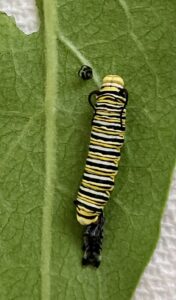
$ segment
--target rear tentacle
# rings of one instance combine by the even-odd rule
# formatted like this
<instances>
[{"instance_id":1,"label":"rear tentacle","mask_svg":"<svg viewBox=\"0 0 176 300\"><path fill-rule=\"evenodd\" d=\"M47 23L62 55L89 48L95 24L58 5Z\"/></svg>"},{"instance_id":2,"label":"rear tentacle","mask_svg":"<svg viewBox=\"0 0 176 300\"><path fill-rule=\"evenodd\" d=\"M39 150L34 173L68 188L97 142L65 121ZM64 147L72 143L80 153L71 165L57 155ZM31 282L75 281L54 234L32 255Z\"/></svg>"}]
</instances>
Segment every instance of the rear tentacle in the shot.
<instances>
[{"instance_id":1,"label":"rear tentacle","mask_svg":"<svg viewBox=\"0 0 176 300\"><path fill-rule=\"evenodd\" d=\"M84 254L82 260L82 264L85 265L92 265L96 267L99 267L101 260L101 254L103 238L104 227L105 219L103 212L102 212L99 217L97 222L86 226L86 228L83 237L83 248Z\"/></svg>"}]
</instances>

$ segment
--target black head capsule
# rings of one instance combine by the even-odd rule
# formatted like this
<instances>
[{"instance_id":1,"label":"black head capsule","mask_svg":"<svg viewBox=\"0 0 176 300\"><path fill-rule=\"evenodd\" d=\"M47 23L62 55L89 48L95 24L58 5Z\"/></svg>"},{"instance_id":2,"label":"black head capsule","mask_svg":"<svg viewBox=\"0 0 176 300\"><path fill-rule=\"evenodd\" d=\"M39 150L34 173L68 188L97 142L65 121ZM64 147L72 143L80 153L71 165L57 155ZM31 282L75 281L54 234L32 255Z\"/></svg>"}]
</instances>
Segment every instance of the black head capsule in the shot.
<instances>
[{"instance_id":1,"label":"black head capsule","mask_svg":"<svg viewBox=\"0 0 176 300\"><path fill-rule=\"evenodd\" d=\"M93 73L92 68L86 65L83 65L79 71L78 74L79 78L80 76L83 80L87 80L92 79L93 75Z\"/></svg>"}]
</instances>

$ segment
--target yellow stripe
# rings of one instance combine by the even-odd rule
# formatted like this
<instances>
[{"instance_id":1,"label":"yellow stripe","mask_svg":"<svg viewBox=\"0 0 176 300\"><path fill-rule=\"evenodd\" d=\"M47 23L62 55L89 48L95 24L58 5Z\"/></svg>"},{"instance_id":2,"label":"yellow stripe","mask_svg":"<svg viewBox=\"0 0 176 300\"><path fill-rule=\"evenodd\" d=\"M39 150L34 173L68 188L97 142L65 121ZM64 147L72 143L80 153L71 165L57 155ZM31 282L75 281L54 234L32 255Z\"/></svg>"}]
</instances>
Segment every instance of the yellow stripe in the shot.
<instances>
[{"instance_id":1,"label":"yellow stripe","mask_svg":"<svg viewBox=\"0 0 176 300\"><path fill-rule=\"evenodd\" d=\"M117 136L117 132L107 130L103 129L100 129L95 126L92 126L92 130L97 131L95 132L105 133L103 134L107 133L111 135L113 135Z\"/></svg>"},{"instance_id":2,"label":"yellow stripe","mask_svg":"<svg viewBox=\"0 0 176 300\"><path fill-rule=\"evenodd\" d=\"M98 141L94 141L92 137L91 140L90 138L91 144L92 144L105 147L106 148L111 148L112 150L112 148L117 150L121 149L119 147L113 144L109 144Z\"/></svg>"},{"instance_id":3,"label":"yellow stripe","mask_svg":"<svg viewBox=\"0 0 176 300\"><path fill-rule=\"evenodd\" d=\"M85 209L87 208L80 207L82 208L78 207L76 208L79 213L84 216L96 216L97 214L95 212L93 213L87 210Z\"/></svg>"},{"instance_id":4,"label":"yellow stripe","mask_svg":"<svg viewBox=\"0 0 176 300\"><path fill-rule=\"evenodd\" d=\"M117 136L124 137L125 133L120 130L116 129L115 133L114 131L112 131L104 129L100 129L95 126L92 126L92 129L95 131L106 134L108 133L108 134Z\"/></svg>"},{"instance_id":5,"label":"yellow stripe","mask_svg":"<svg viewBox=\"0 0 176 300\"><path fill-rule=\"evenodd\" d=\"M98 109L97 107L98 114L103 115L109 116L114 115L118 116L116 117L120 116L120 112L112 112L114 111L111 112L106 110Z\"/></svg>"},{"instance_id":6,"label":"yellow stripe","mask_svg":"<svg viewBox=\"0 0 176 300\"><path fill-rule=\"evenodd\" d=\"M97 167L88 168L90 167L85 167L85 170L91 173L92 174L100 175L105 176L115 176L116 172L112 172L110 173L102 171L103 172L99 171L101 169Z\"/></svg>"},{"instance_id":7,"label":"yellow stripe","mask_svg":"<svg viewBox=\"0 0 176 300\"><path fill-rule=\"evenodd\" d=\"M103 100L107 101L107 97L112 99L114 101L115 105L117 105L118 106L120 99L122 104L123 103L126 102L126 98L123 97L119 95L115 100L114 98L116 97L113 95L106 95L104 96L99 97L97 101L99 101ZM107 89L103 90L102 89L99 91L108 91L109 93L109 90L105 90Z\"/></svg>"},{"instance_id":8,"label":"yellow stripe","mask_svg":"<svg viewBox=\"0 0 176 300\"><path fill-rule=\"evenodd\" d=\"M126 120L122 120L122 125L125 125L126 124Z\"/></svg>"},{"instance_id":9,"label":"yellow stripe","mask_svg":"<svg viewBox=\"0 0 176 300\"><path fill-rule=\"evenodd\" d=\"M117 102L112 100L102 99L103 98L97 100L97 102L101 103L105 103L106 104L107 103L115 105L117 105Z\"/></svg>"},{"instance_id":10,"label":"yellow stripe","mask_svg":"<svg viewBox=\"0 0 176 300\"><path fill-rule=\"evenodd\" d=\"M82 217L77 214L77 220L80 224L84 226L89 225L93 222L93 223L97 221L99 216L100 215L96 215L93 219L87 219L84 217Z\"/></svg>"},{"instance_id":11,"label":"yellow stripe","mask_svg":"<svg viewBox=\"0 0 176 300\"><path fill-rule=\"evenodd\" d=\"M98 155L98 157L104 157L106 161L111 160L113 160L113 162L115 158L116 160L116 156L112 154L113 155L106 155L104 154L100 156ZM94 153L92 150L92 153L90 149L88 154L91 153L89 154ZM98 153L98 149L97 152ZM97 144L97 146L98 146L98 145Z\"/></svg>"},{"instance_id":12,"label":"yellow stripe","mask_svg":"<svg viewBox=\"0 0 176 300\"><path fill-rule=\"evenodd\" d=\"M102 91L106 91L111 92L115 91L115 92L120 90L116 87L114 86L104 86L104 87L99 90Z\"/></svg>"},{"instance_id":13,"label":"yellow stripe","mask_svg":"<svg viewBox=\"0 0 176 300\"><path fill-rule=\"evenodd\" d=\"M113 95L104 95L106 96L102 96L97 99L97 102L106 101L108 101L107 97L112 99L112 100L117 107L118 105L116 104L118 104L116 100L116 98L115 100Z\"/></svg>"},{"instance_id":14,"label":"yellow stripe","mask_svg":"<svg viewBox=\"0 0 176 300\"><path fill-rule=\"evenodd\" d=\"M98 156L89 152L88 155L88 156L92 158L96 158L100 160L106 161L109 162L107 161L112 161L116 163L118 163L120 159L120 157L116 158L109 157L107 158L108 157Z\"/></svg>"},{"instance_id":15,"label":"yellow stripe","mask_svg":"<svg viewBox=\"0 0 176 300\"><path fill-rule=\"evenodd\" d=\"M78 203L78 208L80 209L79 213L83 214L82 211L84 212L84 215L90 216L91 214L91 206L90 209L80 206L79 205Z\"/></svg>"},{"instance_id":16,"label":"yellow stripe","mask_svg":"<svg viewBox=\"0 0 176 300\"><path fill-rule=\"evenodd\" d=\"M110 185L111 187L111 183L106 183L108 184L104 183L101 183L95 182L90 178L88 179L83 179L82 181L84 185L84 183L91 184L93 186L95 186L97 188L101 188L102 187L108 189L109 187Z\"/></svg>"},{"instance_id":17,"label":"yellow stripe","mask_svg":"<svg viewBox=\"0 0 176 300\"><path fill-rule=\"evenodd\" d=\"M120 118L113 119L111 118L112 119L103 118L103 115L102 117L100 116L95 116L95 118L93 119L103 121L110 123L119 123L120 125Z\"/></svg>"},{"instance_id":18,"label":"yellow stripe","mask_svg":"<svg viewBox=\"0 0 176 300\"><path fill-rule=\"evenodd\" d=\"M91 207L95 209L97 208L98 209L103 209L106 204L106 202L103 203L102 201L102 203L98 202L100 203L96 202L98 203L92 202L88 202L86 198L85 200L84 198L79 196L78 199L78 201L80 201L78 205L79 208L82 208L81 203L83 204L85 203L86 204L90 207L88 208L84 208L90 211L91 209ZM83 203L81 201L81 200L85 202ZM96 206L93 206L94 205Z\"/></svg>"},{"instance_id":19,"label":"yellow stripe","mask_svg":"<svg viewBox=\"0 0 176 300\"><path fill-rule=\"evenodd\" d=\"M116 156L112 154L113 155L107 155L103 154L101 157L103 156L106 160L113 159L113 160L116 159ZM91 152L91 151L90 149L88 154L90 153L95 153L93 151ZM98 154L98 150L97 148L97 152ZM98 146L98 145L97 144L97 146Z\"/></svg>"},{"instance_id":20,"label":"yellow stripe","mask_svg":"<svg viewBox=\"0 0 176 300\"><path fill-rule=\"evenodd\" d=\"M112 148L117 150L121 150L120 149L121 144L124 144L121 142L103 143L104 142L100 140L96 140L93 138L89 139L91 140L91 144L100 145L100 146L103 145L103 147L109 148L113 149ZM114 143L118 143L118 147L117 144Z\"/></svg>"},{"instance_id":21,"label":"yellow stripe","mask_svg":"<svg viewBox=\"0 0 176 300\"><path fill-rule=\"evenodd\" d=\"M114 171L110 173L98 171L101 169L97 167L95 167L93 166L91 170L89 167L87 167L84 169L92 174L100 175L107 176L113 176L114 177L117 173L117 171Z\"/></svg>"},{"instance_id":22,"label":"yellow stripe","mask_svg":"<svg viewBox=\"0 0 176 300\"><path fill-rule=\"evenodd\" d=\"M107 186L106 188L100 187L94 186L96 185L90 185L92 184L88 183L84 180L83 181L83 186L88 187L95 190L100 191L107 191ZM108 190L111 190L109 187Z\"/></svg>"}]
</instances>

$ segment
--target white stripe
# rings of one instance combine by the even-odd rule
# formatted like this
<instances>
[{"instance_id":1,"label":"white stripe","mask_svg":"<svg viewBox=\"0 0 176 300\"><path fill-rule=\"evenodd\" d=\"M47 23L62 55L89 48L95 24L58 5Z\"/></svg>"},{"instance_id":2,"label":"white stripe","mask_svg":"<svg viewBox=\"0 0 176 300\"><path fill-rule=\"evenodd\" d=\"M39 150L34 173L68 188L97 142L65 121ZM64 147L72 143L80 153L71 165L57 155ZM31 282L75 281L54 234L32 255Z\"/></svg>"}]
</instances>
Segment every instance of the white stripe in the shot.
<instances>
[{"instance_id":1,"label":"white stripe","mask_svg":"<svg viewBox=\"0 0 176 300\"><path fill-rule=\"evenodd\" d=\"M108 111L105 112L104 110L97 110L96 113L96 117L101 118L105 118L107 121L112 120L112 121L115 120L120 121L121 117L121 114L118 112L111 112L111 113Z\"/></svg>"},{"instance_id":2,"label":"white stripe","mask_svg":"<svg viewBox=\"0 0 176 300\"><path fill-rule=\"evenodd\" d=\"M103 106L103 108L105 104L106 105L110 107L111 108L116 108L117 110L121 110L121 108L116 105L118 104L112 104L104 102L99 102L97 99L96 105L99 106Z\"/></svg>"},{"instance_id":3,"label":"white stripe","mask_svg":"<svg viewBox=\"0 0 176 300\"><path fill-rule=\"evenodd\" d=\"M91 154L105 158L107 157L108 159L109 157L113 159L117 159L117 156L112 154L103 154L99 152L94 152L90 150L89 151Z\"/></svg>"},{"instance_id":4,"label":"white stripe","mask_svg":"<svg viewBox=\"0 0 176 300\"><path fill-rule=\"evenodd\" d=\"M82 186L80 186L80 189L91 193L97 195L107 197L105 198L109 199L109 196L105 193L107 192L102 193L104 192L100 192L87 188L86 188ZM106 200L101 200L104 201Z\"/></svg>"},{"instance_id":5,"label":"white stripe","mask_svg":"<svg viewBox=\"0 0 176 300\"><path fill-rule=\"evenodd\" d=\"M109 146L113 145L111 146L115 146L119 147L117 146L122 145L123 141L123 140L118 141L117 139L115 140L116 139L110 140L109 141L104 139L102 138L104 137L99 137L99 139L98 139L95 137L91 137L91 141L95 142L97 146L99 144L97 143L102 143L107 145ZM112 148L106 147L110 149Z\"/></svg>"},{"instance_id":6,"label":"white stripe","mask_svg":"<svg viewBox=\"0 0 176 300\"><path fill-rule=\"evenodd\" d=\"M87 162L88 161L95 163L100 164L107 166L105 165L111 166L115 166L116 168L116 164L114 163L104 161L100 160L93 159L89 158L87 158Z\"/></svg>"},{"instance_id":7,"label":"white stripe","mask_svg":"<svg viewBox=\"0 0 176 300\"><path fill-rule=\"evenodd\" d=\"M122 111L121 107L119 110L118 110L114 108L111 108L107 107L109 108L102 106L101 108L99 105L96 109L97 112L102 114L102 113L106 114L104 113L108 113L108 116L120 114Z\"/></svg>"},{"instance_id":8,"label":"white stripe","mask_svg":"<svg viewBox=\"0 0 176 300\"><path fill-rule=\"evenodd\" d=\"M123 97L119 95L113 94L113 90L112 92L106 91L108 92L104 91L102 92L104 92L103 95L99 96L98 99L100 99L102 97L106 96L110 96L114 98L115 99L107 99L108 102L110 100L114 101L121 100L126 101L126 98ZM106 99L102 99L102 101L106 101ZM116 92L115 90L114 92Z\"/></svg>"},{"instance_id":9,"label":"white stripe","mask_svg":"<svg viewBox=\"0 0 176 300\"><path fill-rule=\"evenodd\" d=\"M113 186L112 183L101 183L97 182L99 183L91 181L84 179L84 181L88 184L90 184L96 187L97 186L107 188L111 188Z\"/></svg>"},{"instance_id":10,"label":"white stripe","mask_svg":"<svg viewBox=\"0 0 176 300\"><path fill-rule=\"evenodd\" d=\"M110 112L116 115L121 113L121 108L120 110L109 108L102 107L98 107L97 109L96 107L96 111L99 113L103 114L104 113L105 115L104 111L110 113ZM111 116L111 114L108 115Z\"/></svg>"},{"instance_id":11,"label":"white stripe","mask_svg":"<svg viewBox=\"0 0 176 300\"><path fill-rule=\"evenodd\" d=\"M92 178L101 180L105 180L108 181L113 182L113 180L111 178L103 176L90 174L86 172L84 172L84 176L89 177L87 178Z\"/></svg>"},{"instance_id":12,"label":"white stripe","mask_svg":"<svg viewBox=\"0 0 176 300\"><path fill-rule=\"evenodd\" d=\"M120 153L115 149L111 149L100 146L94 145L89 145L89 148L94 149L101 150L109 152Z\"/></svg>"},{"instance_id":13,"label":"white stripe","mask_svg":"<svg viewBox=\"0 0 176 300\"><path fill-rule=\"evenodd\" d=\"M126 98L123 97L119 95L118 94L117 99L121 100L126 101Z\"/></svg>"},{"instance_id":14,"label":"white stripe","mask_svg":"<svg viewBox=\"0 0 176 300\"><path fill-rule=\"evenodd\" d=\"M99 133L92 130L92 132L90 132L98 136L104 138L102 137L107 138L109 138L114 140L119 139L121 139L123 142L123 138L120 136L116 136L105 134Z\"/></svg>"},{"instance_id":15,"label":"white stripe","mask_svg":"<svg viewBox=\"0 0 176 300\"><path fill-rule=\"evenodd\" d=\"M102 98L100 97L110 96L114 98L114 99L111 99L111 100L116 102L116 98L115 97L117 96L111 93L113 92L107 91L103 91L103 95L100 95L96 98L100 99ZM106 102L106 99L102 99L104 101L105 100ZM109 98L108 101L110 100Z\"/></svg>"},{"instance_id":16,"label":"white stripe","mask_svg":"<svg viewBox=\"0 0 176 300\"><path fill-rule=\"evenodd\" d=\"M84 207L85 210L91 210L91 207L98 208L96 209L101 209L102 207L103 206L99 206L97 205L96 207L96 205L85 201L79 198L79 195L77 198L79 202L80 202L88 206L90 206L90 208ZM79 203L78 204L79 206Z\"/></svg>"},{"instance_id":17,"label":"white stripe","mask_svg":"<svg viewBox=\"0 0 176 300\"><path fill-rule=\"evenodd\" d=\"M121 126L121 125L117 123L113 123L105 122L97 120L93 120L93 123L96 123L101 125L101 124L106 126L109 125L117 127L122 127ZM117 125L118 125L119 126L117 126Z\"/></svg>"}]
</instances>

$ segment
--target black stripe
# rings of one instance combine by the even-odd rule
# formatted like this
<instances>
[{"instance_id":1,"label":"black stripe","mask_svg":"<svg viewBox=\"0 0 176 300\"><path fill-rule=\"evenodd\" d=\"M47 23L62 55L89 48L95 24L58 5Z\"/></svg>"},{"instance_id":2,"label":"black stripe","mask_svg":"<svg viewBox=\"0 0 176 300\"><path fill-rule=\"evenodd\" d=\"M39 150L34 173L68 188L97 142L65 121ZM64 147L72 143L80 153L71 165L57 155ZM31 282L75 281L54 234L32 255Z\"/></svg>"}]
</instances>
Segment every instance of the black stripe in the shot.
<instances>
[{"instance_id":1,"label":"black stripe","mask_svg":"<svg viewBox=\"0 0 176 300\"><path fill-rule=\"evenodd\" d=\"M89 192L86 191L81 189L82 188L79 188L79 192L84 195L89 196L93 198L95 198L101 200L107 201L108 199L109 198L101 195L97 195L93 193Z\"/></svg>"},{"instance_id":2,"label":"black stripe","mask_svg":"<svg viewBox=\"0 0 176 300\"><path fill-rule=\"evenodd\" d=\"M87 161L86 160L86 165L94 166L105 169L110 170L112 170L117 171L118 169L118 167L117 166L105 165L98 163Z\"/></svg>"},{"instance_id":3,"label":"black stripe","mask_svg":"<svg viewBox=\"0 0 176 300\"><path fill-rule=\"evenodd\" d=\"M120 130L113 130L105 127L105 126L100 128L100 126L92 125L96 128L94 130L94 128L91 130L102 134L115 135L115 137L117 133L118 134ZM96 129L100 129L102 131L96 131Z\"/></svg>"},{"instance_id":4,"label":"black stripe","mask_svg":"<svg viewBox=\"0 0 176 300\"><path fill-rule=\"evenodd\" d=\"M102 137L99 136L94 133L91 133L91 137L96 139L99 140L108 141L112 142L116 142L123 143L124 141L124 139L119 139L118 137L114 136L114 138Z\"/></svg>"},{"instance_id":5,"label":"black stripe","mask_svg":"<svg viewBox=\"0 0 176 300\"><path fill-rule=\"evenodd\" d=\"M96 153L97 156L99 156L95 158L89 155L88 154L88 158L93 159L103 160L102 159L102 157L99 153ZM108 162L112 163L112 157L102 156L105 157L106 158L106 162ZM91 152L90 149L89 151ZM90 152L90 154L91 154L91 153Z\"/></svg>"},{"instance_id":6,"label":"black stripe","mask_svg":"<svg viewBox=\"0 0 176 300\"><path fill-rule=\"evenodd\" d=\"M117 124L120 126L115 126L110 124L106 124L105 126L105 124L101 124L96 122L94 122L94 119L92 123L94 126L100 127L104 127L108 128L117 129L118 131L118 129L122 131L125 131L125 128L122 128L120 124ZM98 121L97 119L96 121Z\"/></svg>"},{"instance_id":7,"label":"black stripe","mask_svg":"<svg viewBox=\"0 0 176 300\"><path fill-rule=\"evenodd\" d=\"M126 102L126 98L124 96L123 97L121 92L120 92L104 90L105 91L99 92L98 97L99 98L103 96L107 96L105 95L108 94L117 97L115 98L121 97L125 98L123 99L120 98L118 99L124 102Z\"/></svg>"},{"instance_id":8,"label":"black stripe","mask_svg":"<svg viewBox=\"0 0 176 300\"><path fill-rule=\"evenodd\" d=\"M107 108L102 108L104 109L97 108L96 111L96 115L108 117L106 118L117 118L115 119L119 118L120 115L121 117L123 110L123 109L120 110L116 112L116 111L107 110Z\"/></svg>"},{"instance_id":9,"label":"black stripe","mask_svg":"<svg viewBox=\"0 0 176 300\"><path fill-rule=\"evenodd\" d=\"M78 215L83 218L88 219L95 219L96 218L96 214L95 216L89 216L81 215L78 211L77 213Z\"/></svg>"},{"instance_id":10,"label":"black stripe","mask_svg":"<svg viewBox=\"0 0 176 300\"><path fill-rule=\"evenodd\" d=\"M89 148L89 150L90 152L101 153L101 154L113 156L118 157L120 156L120 152L105 151L98 149L93 148Z\"/></svg>"},{"instance_id":11,"label":"black stripe","mask_svg":"<svg viewBox=\"0 0 176 300\"><path fill-rule=\"evenodd\" d=\"M106 118L107 120L112 118L121 119L119 118L125 119L124 115L122 118L120 111L119 113L118 111L116 115L112 115L112 114L107 115L103 113L97 112L96 110L96 115L98 115L98 116Z\"/></svg>"},{"instance_id":12,"label":"black stripe","mask_svg":"<svg viewBox=\"0 0 176 300\"><path fill-rule=\"evenodd\" d=\"M96 104L98 108L101 107L103 107L104 109L104 107L112 109L117 109L115 110L121 111L122 109L123 108L119 107L115 104L105 103L101 102L97 102Z\"/></svg>"},{"instance_id":13,"label":"black stripe","mask_svg":"<svg viewBox=\"0 0 176 300\"><path fill-rule=\"evenodd\" d=\"M95 212L102 212L102 209L100 208L96 208L91 206L91 202L90 205L82 203L81 201L80 203L78 199L77 201L77 205L84 207L91 210Z\"/></svg>"},{"instance_id":14,"label":"black stripe","mask_svg":"<svg viewBox=\"0 0 176 300\"><path fill-rule=\"evenodd\" d=\"M107 185L114 185L114 184L113 180L105 180L101 179L91 178L87 176L86 175L84 172L83 179L84 179L88 181L94 182L95 183L99 183Z\"/></svg>"},{"instance_id":15,"label":"black stripe","mask_svg":"<svg viewBox=\"0 0 176 300\"><path fill-rule=\"evenodd\" d=\"M120 124L121 120L121 113L120 115L115 117L115 120L113 120L114 119L110 117L106 118L108 117L103 115L98 116L98 114L96 114L94 120L100 122L105 122L111 125L113 122L114 123L118 125ZM110 122L112 121L112 123Z\"/></svg>"}]
</instances>

